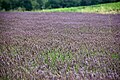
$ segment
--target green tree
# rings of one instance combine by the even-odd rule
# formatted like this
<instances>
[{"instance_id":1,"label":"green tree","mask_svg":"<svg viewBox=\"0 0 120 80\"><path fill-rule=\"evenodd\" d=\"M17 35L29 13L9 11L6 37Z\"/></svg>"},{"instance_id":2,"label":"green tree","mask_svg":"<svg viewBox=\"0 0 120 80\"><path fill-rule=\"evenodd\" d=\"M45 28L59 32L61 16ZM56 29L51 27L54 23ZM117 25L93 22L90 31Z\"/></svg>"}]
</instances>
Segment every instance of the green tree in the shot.
<instances>
[{"instance_id":1,"label":"green tree","mask_svg":"<svg viewBox=\"0 0 120 80\"><path fill-rule=\"evenodd\" d=\"M5 9L7 11L11 9L10 2L9 0L2 0L1 3L1 9Z\"/></svg>"},{"instance_id":2,"label":"green tree","mask_svg":"<svg viewBox=\"0 0 120 80\"><path fill-rule=\"evenodd\" d=\"M24 8L29 11L32 10L32 5L30 0L20 0L21 2L20 3L20 7Z\"/></svg>"},{"instance_id":3,"label":"green tree","mask_svg":"<svg viewBox=\"0 0 120 80\"><path fill-rule=\"evenodd\" d=\"M80 1L81 0L61 0L61 6L64 7L71 7L78 6Z\"/></svg>"},{"instance_id":4,"label":"green tree","mask_svg":"<svg viewBox=\"0 0 120 80\"><path fill-rule=\"evenodd\" d=\"M45 0L31 0L32 7L34 10L37 9L41 9L45 8Z\"/></svg>"},{"instance_id":5,"label":"green tree","mask_svg":"<svg viewBox=\"0 0 120 80\"><path fill-rule=\"evenodd\" d=\"M21 9L25 10L24 9L29 11L33 9L36 10L34 9L39 9L52 8L67 7L82 6L90 5L102 3L115 2L120 1L118 0L0 0L0 10L7 10L5 11L14 10L19 10L17 9L23 10Z\"/></svg>"},{"instance_id":6,"label":"green tree","mask_svg":"<svg viewBox=\"0 0 120 80\"><path fill-rule=\"evenodd\" d=\"M43 0L37 0L37 2L39 5L38 4L38 9L42 9L43 7Z\"/></svg>"},{"instance_id":7,"label":"green tree","mask_svg":"<svg viewBox=\"0 0 120 80\"><path fill-rule=\"evenodd\" d=\"M47 7L52 8L59 8L60 6L60 0L48 0L47 5Z\"/></svg>"}]
</instances>

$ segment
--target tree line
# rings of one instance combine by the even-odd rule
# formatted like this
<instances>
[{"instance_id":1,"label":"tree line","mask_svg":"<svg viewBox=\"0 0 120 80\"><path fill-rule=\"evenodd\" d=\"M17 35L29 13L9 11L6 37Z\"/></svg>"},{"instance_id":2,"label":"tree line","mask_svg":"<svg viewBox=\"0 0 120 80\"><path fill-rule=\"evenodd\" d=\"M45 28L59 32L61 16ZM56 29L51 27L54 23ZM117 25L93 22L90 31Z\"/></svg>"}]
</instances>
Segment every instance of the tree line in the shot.
<instances>
[{"instance_id":1,"label":"tree line","mask_svg":"<svg viewBox=\"0 0 120 80\"><path fill-rule=\"evenodd\" d=\"M117 2L120 0L0 0L0 10L6 10L4 11L15 10L28 10L26 11L35 10L45 9L58 8L71 7L80 6L84 6L97 4L106 3L113 2Z\"/></svg>"}]
</instances>

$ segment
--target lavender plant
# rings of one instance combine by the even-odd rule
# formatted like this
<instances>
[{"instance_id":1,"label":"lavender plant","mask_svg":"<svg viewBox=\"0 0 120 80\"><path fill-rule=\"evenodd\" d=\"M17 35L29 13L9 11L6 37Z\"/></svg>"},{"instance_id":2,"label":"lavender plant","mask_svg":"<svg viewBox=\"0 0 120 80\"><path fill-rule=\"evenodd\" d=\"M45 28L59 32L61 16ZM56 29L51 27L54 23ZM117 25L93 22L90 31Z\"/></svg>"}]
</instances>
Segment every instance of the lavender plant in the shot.
<instances>
[{"instance_id":1,"label":"lavender plant","mask_svg":"<svg viewBox=\"0 0 120 80\"><path fill-rule=\"evenodd\" d=\"M119 42L120 38L119 33L120 28L119 25L120 21L119 20L120 16L119 14L115 15L109 14L105 15L101 14L95 14L67 13L35 13L27 12L23 13L19 12L12 12L8 13L4 12L0 14L0 79L5 80L3 79L12 80L23 80L21 79L28 80L119 80L120 78L120 74L119 70L120 64L120 56L119 58L120 53ZM95 16L93 17L90 16Z\"/></svg>"}]
</instances>

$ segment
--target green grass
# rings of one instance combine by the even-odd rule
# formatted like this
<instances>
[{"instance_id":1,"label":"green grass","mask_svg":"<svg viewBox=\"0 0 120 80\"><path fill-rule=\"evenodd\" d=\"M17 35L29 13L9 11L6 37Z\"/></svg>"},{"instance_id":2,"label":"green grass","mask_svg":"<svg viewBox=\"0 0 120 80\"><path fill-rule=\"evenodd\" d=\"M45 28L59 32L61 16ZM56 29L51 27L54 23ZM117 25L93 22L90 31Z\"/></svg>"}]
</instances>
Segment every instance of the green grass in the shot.
<instances>
[{"instance_id":1,"label":"green grass","mask_svg":"<svg viewBox=\"0 0 120 80\"><path fill-rule=\"evenodd\" d=\"M94 13L104 13L102 14L107 13L120 13L120 2L116 2L114 3L110 3L102 4L87 6L81 6L77 7L63 8L50 9L40 10L36 10L34 11L47 12L81 12Z\"/></svg>"}]
</instances>

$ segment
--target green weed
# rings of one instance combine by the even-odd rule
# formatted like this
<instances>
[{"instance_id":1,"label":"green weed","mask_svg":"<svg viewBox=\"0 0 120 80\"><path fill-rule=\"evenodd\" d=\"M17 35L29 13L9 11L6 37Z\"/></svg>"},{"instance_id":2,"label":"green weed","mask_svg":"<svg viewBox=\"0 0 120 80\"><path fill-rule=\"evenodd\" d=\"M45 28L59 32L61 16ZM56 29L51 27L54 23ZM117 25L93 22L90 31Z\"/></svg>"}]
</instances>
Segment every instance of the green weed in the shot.
<instances>
[{"instance_id":1,"label":"green weed","mask_svg":"<svg viewBox=\"0 0 120 80\"><path fill-rule=\"evenodd\" d=\"M113 59L120 59L120 58L119 54L113 54L111 55Z\"/></svg>"}]
</instances>

